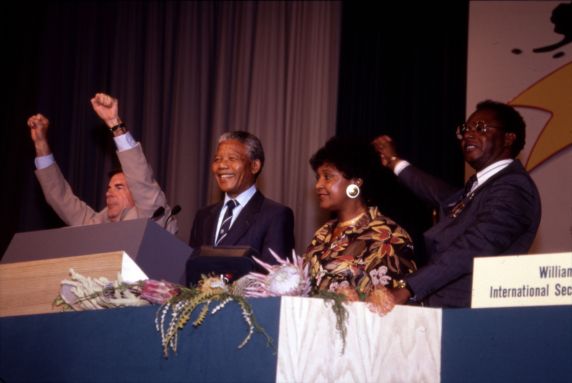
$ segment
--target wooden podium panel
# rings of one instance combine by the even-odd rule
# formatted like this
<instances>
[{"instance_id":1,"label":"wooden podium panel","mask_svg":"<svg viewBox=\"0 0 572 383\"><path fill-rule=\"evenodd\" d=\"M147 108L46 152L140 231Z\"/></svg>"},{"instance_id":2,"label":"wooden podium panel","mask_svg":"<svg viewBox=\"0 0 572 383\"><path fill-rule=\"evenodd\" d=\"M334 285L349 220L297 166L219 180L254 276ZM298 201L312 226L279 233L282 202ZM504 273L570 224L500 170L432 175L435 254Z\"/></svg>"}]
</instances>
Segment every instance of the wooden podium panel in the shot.
<instances>
[{"instance_id":1,"label":"wooden podium panel","mask_svg":"<svg viewBox=\"0 0 572 383\"><path fill-rule=\"evenodd\" d=\"M123 258L129 256L122 251L111 252L70 257L56 258L34 261L0 264L0 317L11 316L50 313L61 311L52 307L53 302L59 293L61 281L69 278L70 267L85 276L96 277L105 277L111 280L116 280L118 273L122 272Z\"/></svg>"}]
</instances>

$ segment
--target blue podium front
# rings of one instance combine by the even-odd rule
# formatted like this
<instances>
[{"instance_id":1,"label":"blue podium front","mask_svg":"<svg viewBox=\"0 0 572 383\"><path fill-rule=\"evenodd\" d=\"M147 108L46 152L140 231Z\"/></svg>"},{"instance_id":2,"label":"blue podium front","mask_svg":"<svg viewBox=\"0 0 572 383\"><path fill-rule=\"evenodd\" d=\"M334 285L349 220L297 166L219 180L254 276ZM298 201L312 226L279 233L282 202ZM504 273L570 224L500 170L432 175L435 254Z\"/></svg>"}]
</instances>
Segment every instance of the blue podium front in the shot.
<instances>
[{"instance_id":1,"label":"blue podium front","mask_svg":"<svg viewBox=\"0 0 572 383\"><path fill-rule=\"evenodd\" d=\"M179 335L177 354L171 352L167 359L163 358L160 335L155 328L155 317L158 306L131 308L0 318L0 381L4 383L22 382L273 382L276 374L276 345L268 347L266 338L256 333L243 349L237 348L249 331L237 305L232 302L217 314L209 316L199 328L194 329L190 322ZM280 309L280 299L252 300L252 306L258 321L274 341L278 341L278 316Z\"/></svg>"},{"instance_id":2,"label":"blue podium front","mask_svg":"<svg viewBox=\"0 0 572 383\"><path fill-rule=\"evenodd\" d=\"M274 341L274 346L268 346L265 337L256 333L243 349L237 349L248 330L238 306L232 302L219 312L208 316L203 324L195 330L190 322L179 334L177 354L171 352L167 359L163 357L160 336L154 324L158 306L0 318L0 382L199 382L364 381L521 382L572 382L572 306L484 309L433 309L413 307L398 307L384 318L369 313L364 304L351 303L347 345L343 354L331 309L318 299L304 298L268 298L250 300L256 319Z\"/></svg>"}]
</instances>

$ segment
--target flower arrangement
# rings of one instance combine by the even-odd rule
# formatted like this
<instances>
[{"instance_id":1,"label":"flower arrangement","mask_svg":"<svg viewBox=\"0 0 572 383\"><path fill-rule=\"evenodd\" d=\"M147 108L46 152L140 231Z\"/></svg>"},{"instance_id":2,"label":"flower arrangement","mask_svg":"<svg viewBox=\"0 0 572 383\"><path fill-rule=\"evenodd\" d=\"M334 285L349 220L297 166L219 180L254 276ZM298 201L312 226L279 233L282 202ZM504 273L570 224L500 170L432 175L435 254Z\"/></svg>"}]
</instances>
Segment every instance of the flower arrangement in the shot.
<instances>
[{"instance_id":1,"label":"flower arrangement","mask_svg":"<svg viewBox=\"0 0 572 383\"><path fill-rule=\"evenodd\" d=\"M320 297L331 303L337 319L337 329L341 335L345 349L347 311L342 303L346 301L345 295L332 292L312 292L308 268L303 266L303 260L293 252L292 261L283 259L271 252L279 264L271 265L254 258L269 274L250 273L231 284L222 276L204 276L197 286L185 287L164 281L146 280L130 283L123 282L120 274L115 282L104 278L93 278L84 276L70 269L70 279L61 282L60 294L53 304L65 310L83 310L156 304L161 305L155 318L156 330L160 332L164 356L168 358L169 348L176 352L179 330L183 329L198 309L198 314L192 324L195 328L200 326L209 314L214 315L224 308L228 303L233 301L239 305L248 328L248 333L238 347L244 347L256 331L264 335L269 345L273 343L271 338L257 322L251 307L246 298L255 297L288 296L311 296Z\"/></svg>"},{"instance_id":2,"label":"flower arrangement","mask_svg":"<svg viewBox=\"0 0 572 383\"><path fill-rule=\"evenodd\" d=\"M242 315L248 326L248 334L238 347L242 348L250 339L256 330L266 336L268 344L272 344L272 340L265 331L256 321L252 309L244 296L236 295L231 288L222 277L203 277L198 286L192 287L179 286L166 281L146 280L130 283L123 282L120 274L115 282L103 277L93 278L84 276L70 269L70 279L61 282L60 293L53 304L67 311L72 310L77 311L106 308L121 307L143 306L153 304L161 305L155 318L156 329L160 332L164 356L168 357L170 347L176 353L178 331L185 327L195 310L199 309L198 318L192 322L194 327L199 327L208 315L211 303L218 302L210 312L215 314L232 301L238 303L242 311Z\"/></svg>"}]
</instances>

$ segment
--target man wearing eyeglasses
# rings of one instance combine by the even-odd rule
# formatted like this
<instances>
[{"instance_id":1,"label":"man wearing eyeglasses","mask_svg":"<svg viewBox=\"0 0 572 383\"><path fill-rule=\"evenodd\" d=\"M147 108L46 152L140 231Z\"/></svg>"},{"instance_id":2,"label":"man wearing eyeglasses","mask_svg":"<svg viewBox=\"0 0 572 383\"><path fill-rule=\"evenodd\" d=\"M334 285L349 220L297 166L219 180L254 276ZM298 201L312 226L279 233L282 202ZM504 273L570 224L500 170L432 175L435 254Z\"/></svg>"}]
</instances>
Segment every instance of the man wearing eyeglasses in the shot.
<instances>
[{"instance_id":1,"label":"man wearing eyeglasses","mask_svg":"<svg viewBox=\"0 0 572 383\"><path fill-rule=\"evenodd\" d=\"M428 264L398 283L398 288L390 290L394 303L402 304L408 301L422 302L432 307L470 307L473 258L479 256L489 256L527 253L535 237L541 217L540 197L533 181L516 157L525 145L525 124L520 114L512 107L506 104L487 100L478 104L476 110L465 123L458 127L456 132L465 161L477 172L462 190L458 190L423 172L398 157L392 139L387 136L380 136L373 141L380 156L382 165L394 171L400 181L421 198L439 210L439 222L423 234L429 259Z\"/></svg>"}]
</instances>

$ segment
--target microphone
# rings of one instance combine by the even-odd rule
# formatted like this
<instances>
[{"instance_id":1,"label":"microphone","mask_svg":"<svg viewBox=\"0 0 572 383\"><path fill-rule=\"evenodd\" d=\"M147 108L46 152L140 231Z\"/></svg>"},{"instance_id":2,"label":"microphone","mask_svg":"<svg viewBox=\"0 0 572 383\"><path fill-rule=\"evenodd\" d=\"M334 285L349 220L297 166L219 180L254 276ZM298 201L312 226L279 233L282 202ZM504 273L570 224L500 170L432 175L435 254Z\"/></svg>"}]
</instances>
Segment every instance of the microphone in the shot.
<instances>
[{"instance_id":1,"label":"microphone","mask_svg":"<svg viewBox=\"0 0 572 383\"><path fill-rule=\"evenodd\" d=\"M171 212L171 216L170 214L169 218L178 214L182 209L180 205L175 205L177 206L174 206Z\"/></svg>"},{"instance_id":2,"label":"microphone","mask_svg":"<svg viewBox=\"0 0 572 383\"><path fill-rule=\"evenodd\" d=\"M161 206L156 209L151 217L151 219L155 221L161 217L165 214L165 208L162 206Z\"/></svg>"},{"instance_id":3,"label":"microphone","mask_svg":"<svg viewBox=\"0 0 572 383\"><path fill-rule=\"evenodd\" d=\"M174 218L182 209L180 205L175 205L171 210L171 214L169 215L165 221L164 226L165 230L170 220Z\"/></svg>"}]
</instances>

